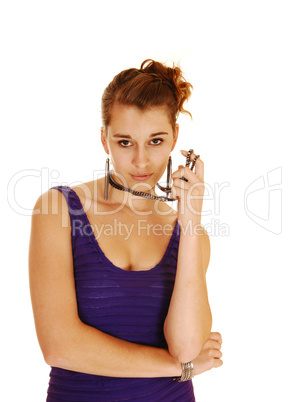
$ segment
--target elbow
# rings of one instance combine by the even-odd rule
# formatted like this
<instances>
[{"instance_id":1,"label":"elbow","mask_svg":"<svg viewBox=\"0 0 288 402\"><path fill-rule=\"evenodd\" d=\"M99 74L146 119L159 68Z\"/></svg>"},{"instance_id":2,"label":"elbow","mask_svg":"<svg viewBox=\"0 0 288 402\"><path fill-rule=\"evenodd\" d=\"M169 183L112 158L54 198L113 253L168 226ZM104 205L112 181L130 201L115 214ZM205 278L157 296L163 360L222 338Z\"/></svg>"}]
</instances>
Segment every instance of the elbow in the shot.
<instances>
[{"instance_id":1,"label":"elbow","mask_svg":"<svg viewBox=\"0 0 288 402\"><path fill-rule=\"evenodd\" d=\"M52 344L50 347L50 342L48 345L45 341L44 343L42 338L41 343L39 339L38 338L40 346L45 363L50 366L54 366L55 361L56 359L56 355L54 351L53 353L53 349Z\"/></svg>"},{"instance_id":2,"label":"elbow","mask_svg":"<svg viewBox=\"0 0 288 402\"><path fill-rule=\"evenodd\" d=\"M194 343L189 346L185 345L185 343L179 344L168 345L168 350L172 357L173 357L180 362L183 363L189 362L194 360L200 353L203 346L199 341L198 343L191 341Z\"/></svg>"},{"instance_id":3,"label":"elbow","mask_svg":"<svg viewBox=\"0 0 288 402\"><path fill-rule=\"evenodd\" d=\"M69 353L69 342L64 342L58 339L50 338L48 342L43 342L40 344L44 360L46 364L52 367L57 367L67 369L70 367L69 361L71 357L71 353Z\"/></svg>"},{"instance_id":4,"label":"elbow","mask_svg":"<svg viewBox=\"0 0 288 402\"><path fill-rule=\"evenodd\" d=\"M51 352L49 352L43 353L44 360L48 366L55 367L66 369L70 369L71 365L68 357L63 354L65 353L55 353L55 351Z\"/></svg>"},{"instance_id":5,"label":"elbow","mask_svg":"<svg viewBox=\"0 0 288 402\"><path fill-rule=\"evenodd\" d=\"M52 367L61 367L63 368L67 366L68 365L64 363L66 359L64 358L63 353L58 352L56 348L44 348L46 349L42 349L42 352L44 360L46 363L48 365Z\"/></svg>"},{"instance_id":6,"label":"elbow","mask_svg":"<svg viewBox=\"0 0 288 402\"><path fill-rule=\"evenodd\" d=\"M199 356L203 346L210 337L211 329L211 325L207 325L206 327L196 333L188 335L182 334L179 337L179 333L173 335L167 331L164 331L166 340L168 346L168 350L171 356L178 360L179 362L184 363L192 361ZM165 330L166 329L164 325Z\"/></svg>"},{"instance_id":7,"label":"elbow","mask_svg":"<svg viewBox=\"0 0 288 402\"><path fill-rule=\"evenodd\" d=\"M55 356L55 354L49 352L45 352L45 354L43 351L43 354L44 360L46 364L52 367L57 367L57 356Z\"/></svg>"},{"instance_id":8,"label":"elbow","mask_svg":"<svg viewBox=\"0 0 288 402\"><path fill-rule=\"evenodd\" d=\"M57 367L69 370L73 362L74 352L76 348L75 345L79 343L79 328L78 323L73 321L72 325L68 324L59 326L55 326L51 325L48 330L42 331L37 333L40 346L44 360L46 364L52 367Z\"/></svg>"}]
</instances>

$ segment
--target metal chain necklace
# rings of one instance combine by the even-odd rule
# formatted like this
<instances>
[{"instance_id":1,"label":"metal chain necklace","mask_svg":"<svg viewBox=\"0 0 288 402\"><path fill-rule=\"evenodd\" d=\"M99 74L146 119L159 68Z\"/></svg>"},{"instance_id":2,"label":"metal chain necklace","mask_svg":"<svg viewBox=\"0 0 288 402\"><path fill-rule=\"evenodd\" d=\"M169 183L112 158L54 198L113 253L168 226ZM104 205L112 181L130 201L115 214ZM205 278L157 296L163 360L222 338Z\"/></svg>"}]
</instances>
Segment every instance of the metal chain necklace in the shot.
<instances>
[{"instance_id":1,"label":"metal chain necklace","mask_svg":"<svg viewBox=\"0 0 288 402\"><path fill-rule=\"evenodd\" d=\"M125 191L137 196L143 197L149 199L157 200L162 201L177 201L175 200L177 199L164 196L156 196L152 194L140 191L136 191L125 187L117 183L112 177L111 173L110 172L108 173L109 179L109 183L115 188L119 190Z\"/></svg>"}]
</instances>

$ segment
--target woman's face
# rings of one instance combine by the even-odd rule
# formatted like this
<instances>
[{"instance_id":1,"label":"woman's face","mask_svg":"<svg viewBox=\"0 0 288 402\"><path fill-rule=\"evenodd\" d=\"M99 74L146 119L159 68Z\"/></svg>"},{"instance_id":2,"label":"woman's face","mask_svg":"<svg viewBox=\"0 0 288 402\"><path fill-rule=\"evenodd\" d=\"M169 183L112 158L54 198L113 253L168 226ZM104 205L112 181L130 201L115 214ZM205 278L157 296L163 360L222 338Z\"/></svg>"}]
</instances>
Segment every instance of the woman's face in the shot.
<instances>
[{"instance_id":1,"label":"woman's face","mask_svg":"<svg viewBox=\"0 0 288 402\"><path fill-rule=\"evenodd\" d=\"M136 107L132 107L121 105L113 105L110 122L105 136L103 128L101 131L101 140L106 153L109 154L114 170L117 174L116 180L126 187L132 188L137 191L148 191L155 186L162 176L167 166L169 155L174 148L178 137L178 124L174 131L169 120L168 114L164 107L156 107L143 111Z\"/></svg>"}]
</instances>

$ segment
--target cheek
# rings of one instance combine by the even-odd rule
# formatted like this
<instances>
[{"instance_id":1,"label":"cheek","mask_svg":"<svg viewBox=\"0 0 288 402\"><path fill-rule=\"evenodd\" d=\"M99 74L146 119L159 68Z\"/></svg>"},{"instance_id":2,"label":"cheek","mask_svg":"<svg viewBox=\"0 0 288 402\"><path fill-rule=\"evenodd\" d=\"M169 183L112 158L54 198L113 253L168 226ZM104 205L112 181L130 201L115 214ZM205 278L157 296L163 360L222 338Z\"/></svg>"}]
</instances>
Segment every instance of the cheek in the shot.
<instances>
[{"instance_id":1,"label":"cheek","mask_svg":"<svg viewBox=\"0 0 288 402\"><path fill-rule=\"evenodd\" d=\"M167 168L168 162L168 158L166 159L164 159L160 162L158 159L157 165L158 169L157 169L160 177L162 176Z\"/></svg>"},{"instance_id":2,"label":"cheek","mask_svg":"<svg viewBox=\"0 0 288 402\"><path fill-rule=\"evenodd\" d=\"M110 155L110 159L114 167L118 169L118 170L121 169L125 168L126 165L127 167L128 159L125 155L121 154L116 153L118 152L113 152L113 158L111 153Z\"/></svg>"}]
</instances>

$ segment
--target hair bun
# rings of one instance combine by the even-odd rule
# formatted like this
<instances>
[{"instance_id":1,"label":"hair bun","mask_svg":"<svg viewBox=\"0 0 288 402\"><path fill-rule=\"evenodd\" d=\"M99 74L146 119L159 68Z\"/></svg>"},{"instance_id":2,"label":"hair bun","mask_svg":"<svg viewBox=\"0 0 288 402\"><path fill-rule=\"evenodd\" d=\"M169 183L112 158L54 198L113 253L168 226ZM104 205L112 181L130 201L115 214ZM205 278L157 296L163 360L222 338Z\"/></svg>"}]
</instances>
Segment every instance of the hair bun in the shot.
<instances>
[{"instance_id":1,"label":"hair bun","mask_svg":"<svg viewBox=\"0 0 288 402\"><path fill-rule=\"evenodd\" d=\"M191 113L183 108L183 104L190 98L192 91L193 87L183 76L181 69L173 64L173 67L168 67L159 62L157 62L151 59L146 59L141 65L140 69L142 73L147 73L166 84L171 88L177 101L178 105L178 113L180 112L188 114L192 117Z\"/></svg>"}]
</instances>

